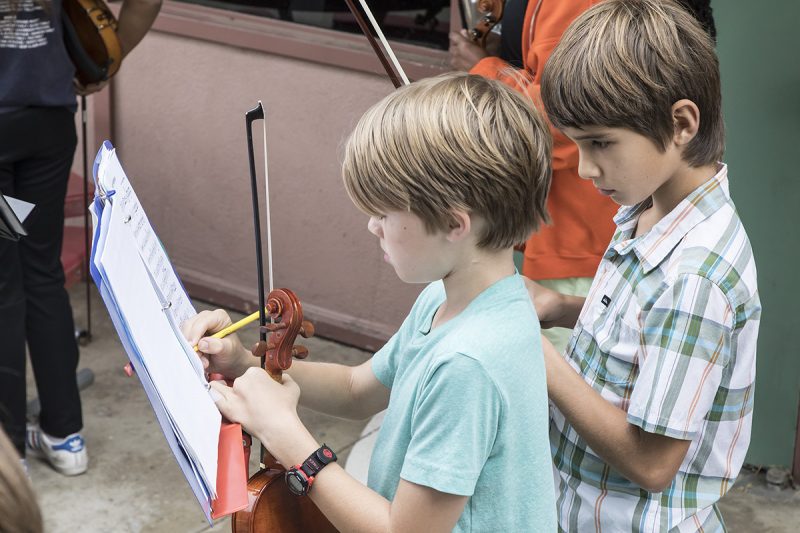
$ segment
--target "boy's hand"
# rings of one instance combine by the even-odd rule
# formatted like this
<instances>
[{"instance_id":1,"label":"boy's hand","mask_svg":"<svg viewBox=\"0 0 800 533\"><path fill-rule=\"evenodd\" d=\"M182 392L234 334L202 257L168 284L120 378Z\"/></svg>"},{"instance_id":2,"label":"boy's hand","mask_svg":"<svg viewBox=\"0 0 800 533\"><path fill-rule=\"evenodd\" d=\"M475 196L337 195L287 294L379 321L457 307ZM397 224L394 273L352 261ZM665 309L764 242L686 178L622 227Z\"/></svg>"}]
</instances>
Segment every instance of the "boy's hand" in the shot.
<instances>
[{"instance_id":1,"label":"boy's hand","mask_svg":"<svg viewBox=\"0 0 800 533\"><path fill-rule=\"evenodd\" d=\"M211 382L211 388L220 396L215 399L218 409L228 420L240 423L250 433L255 436L279 459L287 453L283 448L291 448L292 439L296 434L300 423L296 411L300 393L299 387L287 373L283 374L281 383L276 382L262 368L250 368L229 387L223 383L217 381Z\"/></svg>"},{"instance_id":2,"label":"boy's hand","mask_svg":"<svg viewBox=\"0 0 800 533\"><path fill-rule=\"evenodd\" d=\"M525 277L523 278L543 329L560 326L562 321L565 317L563 302L563 295L561 293L545 287Z\"/></svg>"},{"instance_id":3,"label":"boy's hand","mask_svg":"<svg viewBox=\"0 0 800 533\"><path fill-rule=\"evenodd\" d=\"M231 318L224 310L218 309L214 311L203 311L194 317L184 322L181 326L182 332L192 346L198 346L199 356L206 371L210 373L218 373L230 379L235 379L244 373L258 359L243 347L237 335L233 334L220 339L205 336L220 331L232 323Z\"/></svg>"},{"instance_id":4,"label":"boy's hand","mask_svg":"<svg viewBox=\"0 0 800 533\"><path fill-rule=\"evenodd\" d=\"M73 81L73 87L77 95L87 96L100 91L105 88L109 84L109 80L102 81L94 84L90 84L84 85L75 78Z\"/></svg>"}]
</instances>

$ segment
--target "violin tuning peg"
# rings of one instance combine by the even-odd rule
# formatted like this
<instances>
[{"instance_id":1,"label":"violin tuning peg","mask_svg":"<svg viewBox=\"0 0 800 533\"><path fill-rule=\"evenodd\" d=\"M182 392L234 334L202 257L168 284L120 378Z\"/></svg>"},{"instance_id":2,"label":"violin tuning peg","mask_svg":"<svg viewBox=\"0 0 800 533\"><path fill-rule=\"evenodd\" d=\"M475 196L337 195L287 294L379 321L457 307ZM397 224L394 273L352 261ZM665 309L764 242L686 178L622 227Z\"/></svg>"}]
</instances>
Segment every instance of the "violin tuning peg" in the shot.
<instances>
[{"instance_id":1,"label":"violin tuning peg","mask_svg":"<svg viewBox=\"0 0 800 533\"><path fill-rule=\"evenodd\" d=\"M309 354L308 350L306 347L299 345L292 347L292 356L298 359L305 359Z\"/></svg>"},{"instance_id":2,"label":"violin tuning peg","mask_svg":"<svg viewBox=\"0 0 800 533\"><path fill-rule=\"evenodd\" d=\"M251 349L252 354L256 357L263 357L267 350L267 344L260 341L253 345Z\"/></svg>"},{"instance_id":3,"label":"violin tuning peg","mask_svg":"<svg viewBox=\"0 0 800 533\"><path fill-rule=\"evenodd\" d=\"M494 16L490 15L486 15L482 18L482 22L487 23L485 24L491 25L495 23L495 19Z\"/></svg>"},{"instance_id":4,"label":"violin tuning peg","mask_svg":"<svg viewBox=\"0 0 800 533\"><path fill-rule=\"evenodd\" d=\"M313 336L315 332L315 328L311 322L303 320L300 331L300 335L305 338L308 338Z\"/></svg>"},{"instance_id":5,"label":"violin tuning peg","mask_svg":"<svg viewBox=\"0 0 800 533\"><path fill-rule=\"evenodd\" d=\"M473 41L477 41L478 40L482 37L482 33L479 30L475 29L471 29L469 32L470 37Z\"/></svg>"}]
</instances>

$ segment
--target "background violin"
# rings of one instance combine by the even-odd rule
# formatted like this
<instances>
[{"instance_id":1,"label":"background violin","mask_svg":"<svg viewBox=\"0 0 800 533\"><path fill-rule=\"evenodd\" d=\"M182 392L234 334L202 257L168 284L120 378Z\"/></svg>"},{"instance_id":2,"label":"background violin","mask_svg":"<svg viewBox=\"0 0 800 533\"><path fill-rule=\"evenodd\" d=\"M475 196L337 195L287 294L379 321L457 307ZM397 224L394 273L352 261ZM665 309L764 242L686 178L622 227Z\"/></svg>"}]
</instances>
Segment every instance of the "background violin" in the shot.
<instances>
[{"instance_id":1,"label":"background violin","mask_svg":"<svg viewBox=\"0 0 800 533\"><path fill-rule=\"evenodd\" d=\"M481 18L469 32L469 36L474 42L479 43L482 48L486 49L486 41L489 34L493 27L501 21L503 14L505 4L505 0L478 0L477 5L477 11L482 14Z\"/></svg>"},{"instance_id":2,"label":"background violin","mask_svg":"<svg viewBox=\"0 0 800 533\"><path fill-rule=\"evenodd\" d=\"M110 79L119 69L122 59L122 51L117 34L117 20L106 4L101 0L63 0L63 10L62 23L64 31L64 41L69 55L76 69L76 76L82 85L93 84Z\"/></svg>"}]
</instances>

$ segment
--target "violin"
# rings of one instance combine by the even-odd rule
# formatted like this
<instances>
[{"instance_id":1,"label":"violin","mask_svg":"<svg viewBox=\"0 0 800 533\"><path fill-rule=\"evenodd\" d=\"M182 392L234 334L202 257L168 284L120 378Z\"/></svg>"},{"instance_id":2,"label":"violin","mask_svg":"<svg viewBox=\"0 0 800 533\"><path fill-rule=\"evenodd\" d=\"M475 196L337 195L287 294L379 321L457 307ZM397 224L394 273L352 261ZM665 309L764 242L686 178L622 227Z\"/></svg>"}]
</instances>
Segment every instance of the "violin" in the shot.
<instances>
[{"instance_id":1,"label":"violin","mask_svg":"<svg viewBox=\"0 0 800 533\"><path fill-rule=\"evenodd\" d=\"M477 11L483 15L474 27L468 32L471 39L485 49L487 37L494 26L500 22L502 18L505 4L505 0L479 0L477 3Z\"/></svg>"},{"instance_id":2,"label":"violin","mask_svg":"<svg viewBox=\"0 0 800 533\"><path fill-rule=\"evenodd\" d=\"M246 122L255 240L259 302L260 340L251 350L253 355L261 358L261 366L274 379L280 382L284 371L291 366L293 358L303 359L309 355L306 347L294 345L297 335L307 338L313 335L314 329L311 323L303 320L302 306L296 295L289 289L271 289L265 300L265 289L258 193L252 135L252 122L265 119L264 109L259 101L258 107L247 112L245 116ZM317 507L310 498L296 496L290 492L285 482L286 469L261 446L261 469L249 478L247 485L248 504L245 509L235 512L231 521L233 533L292 533L309 532L332 533L337 531ZM269 221L269 184L267 179L266 184L267 228L270 263L270 286L272 286L271 249L271 233ZM249 462L251 438L245 434L244 440L245 465ZM267 162L265 145L265 168Z\"/></svg>"},{"instance_id":3,"label":"violin","mask_svg":"<svg viewBox=\"0 0 800 533\"><path fill-rule=\"evenodd\" d=\"M62 24L66 49L76 69L76 77L81 84L88 85L108 80L118 71L122 60L122 50L117 34L117 20L103 0L63 0Z\"/></svg>"},{"instance_id":4,"label":"violin","mask_svg":"<svg viewBox=\"0 0 800 533\"><path fill-rule=\"evenodd\" d=\"M260 340L252 349L253 356L262 357L262 366L275 381L280 381L282 372L290 367L293 357L303 359L309 354L305 347L293 345L297 336L310 337L315 332L311 323L303 320L302 306L293 292L288 289L271 290L265 302L263 266L257 183L253 150L252 121L266 118L260 101L258 107L246 113L248 150L254 223L260 317ZM298 497L289 492L285 479L286 469L262 447L261 469L248 480L248 507L234 514L231 522L233 533L297 532L332 533L338 531L308 497ZM366 0L358 0L368 16L389 57L381 49L353 0L345 0L348 6L396 88L409 83L408 79L366 4ZM251 438L245 436L245 464L249 461ZM267 181L267 219L269 223L269 189ZM266 315L270 316L272 323L266 323ZM265 167L267 158L265 145ZM267 224L267 234L271 233Z\"/></svg>"},{"instance_id":5,"label":"violin","mask_svg":"<svg viewBox=\"0 0 800 533\"><path fill-rule=\"evenodd\" d=\"M248 507L235 513L232 520L232 532L237 533L276 532L319 532L324 533L337 531L308 497L299 497L290 493L284 481L286 470L269 453L262 450L262 469L249 479L247 487L248 495ZM274 321L260 327L260 331L267 340L258 342L252 349L253 355L262 358L262 366L275 381L280 381L282 372L290 367L293 357L302 359L308 356L306 347L293 345L297 335L307 338L313 336L314 330L312 323L303 320L302 306L296 295L290 289L276 289L269 293L266 304L267 314ZM249 438L245 454L249 457Z\"/></svg>"}]
</instances>

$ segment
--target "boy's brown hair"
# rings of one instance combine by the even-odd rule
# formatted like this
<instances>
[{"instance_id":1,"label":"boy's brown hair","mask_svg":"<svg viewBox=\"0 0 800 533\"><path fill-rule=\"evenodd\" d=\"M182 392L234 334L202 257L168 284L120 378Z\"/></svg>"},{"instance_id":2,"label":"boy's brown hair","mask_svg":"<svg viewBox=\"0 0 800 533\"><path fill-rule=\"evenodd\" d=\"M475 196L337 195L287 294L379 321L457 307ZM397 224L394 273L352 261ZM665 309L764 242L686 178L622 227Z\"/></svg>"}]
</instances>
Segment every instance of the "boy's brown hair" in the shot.
<instances>
[{"instance_id":1,"label":"boy's brown hair","mask_svg":"<svg viewBox=\"0 0 800 533\"><path fill-rule=\"evenodd\" d=\"M370 215L380 215L392 210L407 211L420 217L429 232L449 230L452 220L452 211L457 209L481 216L487 222L477 240L480 248L502 249L521 243L548 218L545 205L551 177L550 156L552 140L546 124L530 102L501 83L465 73L451 73L422 80L394 92L366 112L347 141L343 165L343 178L347 192L358 208Z\"/></svg>"},{"instance_id":2,"label":"boy's brown hair","mask_svg":"<svg viewBox=\"0 0 800 533\"><path fill-rule=\"evenodd\" d=\"M647 137L663 150L675 131L670 106L682 99L692 100L700 110L700 129L681 155L694 168L721 160L724 149L724 127L722 117L719 66L711 39L691 15L671 0L606 0L587 10L569 26L547 62L542 77L541 96L547 114L556 128L596 126L627 128Z\"/></svg>"}]
</instances>

